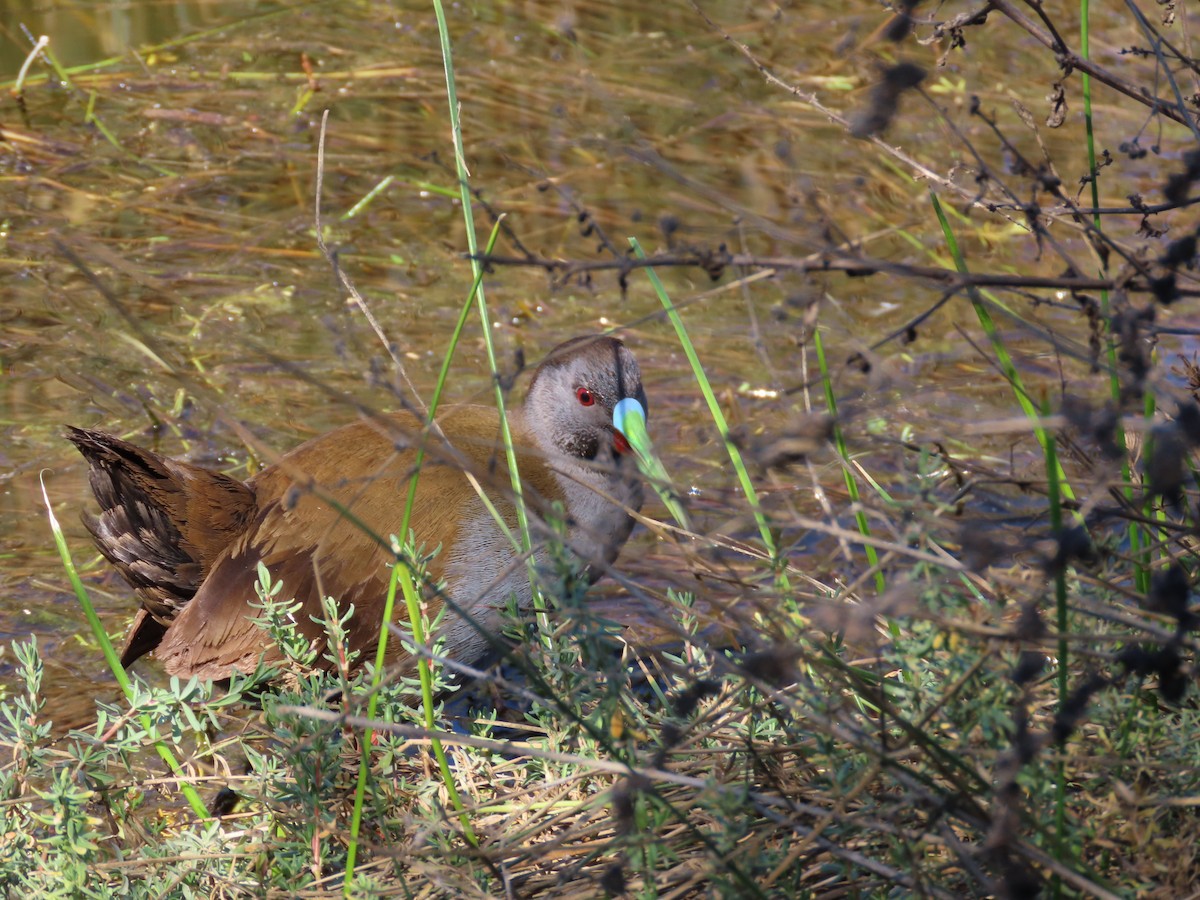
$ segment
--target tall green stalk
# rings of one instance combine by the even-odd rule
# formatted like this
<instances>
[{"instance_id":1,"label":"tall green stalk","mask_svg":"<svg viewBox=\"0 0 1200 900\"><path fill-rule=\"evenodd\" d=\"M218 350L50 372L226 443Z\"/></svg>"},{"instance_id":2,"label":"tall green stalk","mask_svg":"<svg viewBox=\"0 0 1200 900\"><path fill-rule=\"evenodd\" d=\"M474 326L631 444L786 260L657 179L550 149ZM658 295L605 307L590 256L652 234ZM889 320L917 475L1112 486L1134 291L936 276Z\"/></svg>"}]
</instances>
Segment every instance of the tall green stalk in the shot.
<instances>
[{"instance_id":1,"label":"tall green stalk","mask_svg":"<svg viewBox=\"0 0 1200 900\"><path fill-rule=\"evenodd\" d=\"M521 542L520 549L526 559L533 601L543 642L548 641L550 628L544 599L538 587L531 537L514 446L505 408L506 402L500 380L485 293L482 284L483 268L480 262L473 218L471 193L462 140L461 125L448 27L440 0L432 0L437 20L445 74L459 192L473 277L472 289L456 324L450 349L445 357L428 415L428 422L432 424L456 345L466 321L471 299L475 300L485 344L513 495ZM364 732L363 756L360 762L343 892L349 895L351 890L369 759L370 729ZM386 645L386 629L392 618L398 574L395 567L387 598L376 657L376 683L381 676ZM399 541L405 540L415 499L417 481L424 456L423 448L418 448L415 472L410 481ZM423 688L423 705L427 728L432 725L433 701L431 692L424 690L429 675L428 661L423 659L417 662ZM435 750L452 801L461 810L451 773L439 745ZM368 720L374 721L378 692L374 689L368 702ZM420 631L420 622L412 618L415 606L409 602L410 622L415 637ZM465 835L474 844L475 836L464 818ZM498 233L498 222L487 245L490 253Z\"/></svg>"},{"instance_id":2,"label":"tall green stalk","mask_svg":"<svg viewBox=\"0 0 1200 900\"><path fill-rule=\"evenodd\" d=\"M530 581L533 602L543 643L548 643L550 628L545 601L539 589L526 507L511 433L505 410L506 404L492 334L491 321L481 281L483 270L479 257L474 225L469 177L465 160L450 38L441 0L432 0L437 20L448 95L456 169L468 248L473 273L479 285L475 296L493 385L495 401L500 414L501 440L504 447L513 495L513 499Z\"/></svg>"},{"instance_id":3,"label":"tall green stalk","mask_svg":"<svg viewBox=\"0 0 1200 900\"><path fill-rule=\"evenodd\" d=\"M59 555L74 592L81 605L90 628L113 675L128 700L132 703L134 696L134 688L112 645L77 571L61 528L54 514L43 482L42 486L43 496L52 532ZM209 812L196 789L182 777L179 763L165 743L155 737L152 742L155 750L179 782L180 788L194 813L200 818L209 818ZM152 736L157 734L157 726L148 714L140 714L139 720L144 730Z\"/></svg>"},{"instance_id":4,"label":"tall green stalk","mask_svg":"<svg viewBox=\"0 0 1200 900\"><path fill-rule=\"evenodd\" d=\"M1093 227L1099 234L1103 229L1100 213L1099 172L1096 158L1090 73L1080 71L1085 127ZM1143 549L1143 527L1137 523L1129 522L1127 531L1130 547L1130 555L1134 562L1134 580L1140 592L1145 593L1150 589L1150 563L1147 550ZM1110 295L1107 289L1100 289L1100 308L1106 332L1105 339L1111 396L1114 403L1119 405L1121 397L1117 349L1107 324L1110 320ZM1080 0L1080 54L1086 60L1090 60L1090 0ZM1122 462L1122 475L1126 500L1133 506L1135 499L1132 471L1127 453ZM1123 448L1126 444L1123 427L1118 416L1114 434L1116 445ZM1102 261L1100 277L1107 277L1106 266ZM1150 421L1153 411L1149 406L1145 417Z\"/></svg>"},{"instance_id":5,"label":"tall green stalk","mask_svg":"<svg viewBox=\"0 0 1200 900\"><path fill-rule=\"evenodd\" d=\"M868 538L871 532L865 511L862 507L857 483L850 465L850 458L842 430L837 423L837 404L830 377L819 328L813 328L813 340L824 391L828 414L833 418L835 423L833 433L835 445L843 463L843 473L849 499L856 508L855 518L859 533ZM878 553L872 544L863 544L869 565L875 570L874 579L877 591L881 594L886 588L886 578L879 566ZM896 625L892 623L893 636L897 633Z\"/></svg>"},{"instance_id":6,"label":"tall green stalk","mask_svg":"<svg viewBox=\"0 0 1200 900\"><path fill-rule=\"evenodd\" d=\"M782 578L782 566L776 541L767 522L756 492L738 448L731 440L728 425L678 311L672 302L653 268L647 267L645 271L671 322L692 369L693 375L699 387L734 468L739 483L750 506L761 537L777 571ZM645 253L636 238L630 237L629 241L639 259L646 260ZM786 587L786 577L783 582Z\"/></svg>"},{"instance_id":7,"label":"tall green stalk","mask_svg":"<svg viewBox=\"0 0 1200 900\"><path fill-rule=\"evenodd\" d=\"M366 719L375 722L378 704L379 688L384 670L390 623L393 619L399 568L406 565L397 553L381 620ZM372 730L368 727L364 732L352 814L344 888L346 892L350 891L356 859L369 765ZM482 281L482 271L478 271L461 309L447 348L426 416L427 427L433 423L450 370L454 354ZM419 441L397 540L402 542L407 539L420 475L425 455L424 443ZM443 774L448 792L456 808L461 810L456 788L447 767L443 766ZM423 711L428 722L433 717L433 697L423 691ZM421 658L418 662L418 670L423 686L430 673L428 661ZM491 253L499 233L499 222L492 228L486 252ZM414 631L415 640L421 623L413 618L413 606L409 604L410 625ZM464 832L473 843L474 835L468 823L464 822ZM444 757L439 743L434 749L441 767ZM493 511L499 525L504 528L503 520ZM407 581L412 581L405 567ZM403 591L407 603L407 591Z\"/></svg>"},{"instance_id":8,"label":"tall green stalk","mask_svg":"<svg viewBox=\"0 0 1200 900\"><path fill-rule=\"evenodd\" d=\"M1028 419L1048 465L1053 457L1057 482L1063 497L1073 501L1075 496L1058 461L1053 445L1056 438L1042 426L1040 413L1024 386L1018 371L991 316L988 306L977 289L968 285L967 292L980 323L991 344L1001 370L1012 389L1015 397ZM938 198L934 192L930 190L930 197L947 245L958 271L963 274L970 274L963 256Z\"/></svg>"}]
</instances>

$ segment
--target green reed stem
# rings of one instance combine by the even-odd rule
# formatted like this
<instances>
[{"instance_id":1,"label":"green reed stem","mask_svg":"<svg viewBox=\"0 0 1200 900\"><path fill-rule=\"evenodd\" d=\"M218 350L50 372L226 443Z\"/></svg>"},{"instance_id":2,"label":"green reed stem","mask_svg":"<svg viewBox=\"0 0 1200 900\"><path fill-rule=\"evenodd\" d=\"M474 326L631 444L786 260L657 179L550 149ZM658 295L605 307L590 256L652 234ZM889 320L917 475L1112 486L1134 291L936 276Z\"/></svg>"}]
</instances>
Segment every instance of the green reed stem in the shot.
<instances>
[{"instance_id":1,"label":"green reed stem","mask_svg":"<svg viewBox=\"0 0 1200 900\"><path fill-rule=\"evenodd\" d=\"M653 267L646 267L645 271L672 324L693 371L693 375L700 389L735 470L738 480L750 506L761 537L777 570L781 565L777 544L767 522L755 490L738 448L730 439L728 425L678 311L670 299ZM629 241L639 259L646 260L646 255L636 238L630 237Z\"/></svg>"},{"instance_id":2,"label":"green reed stem","mask_svg":"<svg viewBox=\"0 0 1200 900\"><path fill-rule=\"evenodd\" d=\"M471 307L482 288L483 271L481 267L476 267L471 288L461 309L452 334L439 374L429 406L426 424L431 425L439 406L444 387L448 379L453 357L469 316ZM489 255L493 252L500 230L500 221L494 224L484 251ZM418 467L423 456L423 448L418 454ZM410 486L410 496L416 489Z\"/></svg>"},{"instance_id":3,"label":"green reed stem","mask_svg":"<svg viewBox=\"0 0 1200 900\"><path fill-rule=\"evenodd\" d=\"M1092 103L1091 78L1088 72L1080 71L1092 210L1092 226L1098 232L1103 232L1102 219L1100 215L1099 176L1096 157ZM1143 549L1143 526L1131 521L1127 529L1131 557L1134 562L1134 577L1137 588L1144 593L1150 589L1150 562L1147 549ZM1100 289L1100 307L1105 329L1106 354L1109 372L1110 394L1114 403L1120 404L1121 392L1116 345L1107 326L1110 319L1110 295L1108 289ZM1090 59L1090 0L1080 0L1081 23L1080 28L1080 53L1085 60ZM1122 462L1122 475L1126 500L1133 506L1135 500L1132 470L1127 452ZM1113 438L1118 447L1126 448L1125 436L1120 417L1118 417ZM1107 277L1107 265L1102 259L1100 277Z\"/></svg>"},{"instance_id":4,"label":"green reed stem","mask_svg":"<svg viewBox=\"0 0 1200 900\"><path fill-rule=\"evenodd\" d=\"M124 147L116 136L95 113L95 107L97 96L96 91L89 91L85 114L84 123L89 124L96 128L111 146L124 156L138 164L147 166L160 176L173 177L178 174L174 171L140 158Z\"/></svg>"},{"instance_id":5,"label":"green reed stem","mask_svg":"<svg viewBox=\"0 0 1200 900\"><path fill-rule=\"evenodd\" d=\"M473 846L478 846L478 841L463 805L441 741L435 737L431 737L431 747L439 765L439 769L451 803L457 812L466 840ZM398 562L394 570L399 572L399 581L406 603L414 644L425 645L427 640L422 619L420 600L415 587L411 571L405 562ZM430 663L428 659L421 657L417 661L422 697L422 704L425 727L432 732L435 728L436 720Z\"/></svg>"},{"instance_id":6,"label":"green reed stem","mask_svg":"<svg viewBox=\"0 0 1200 900\"><path fill-rule=\"evenodd\" d=\"M116 653L74 565L65 537L54 514L43 481L42 491L51 529L59 555L74 592L81 605L88 623L109 668L128 700L132 703L134 696L134 688ZM154 749L179 781L180 788L194 813L200 818L209 818L209 812L196 789L183 778L179 764L168 746L156 737L157 727L149 715L143 713L138 717L142 727L152 737Z\"/></svg>"},{"instance_id":7,"label":"green reed stem","mask_svg":"<svg viewBox=\"0 0 1200 900\"><path fill-rule=\"evenodd\" d=\"M382 179L345 213L341 217L342 222L351 219L362 213L376 198L392 184L397 176L390 174Z\"/></svg>"},{"instance_id":8,"label":"green reed stem","mask_svg":"<svg viewBox=\"0 0 1200 900\"><path fill-rule=\"evenodd\" d=\"M447 381L455 352L482 281L483 273L480 269L475 275L471 288L462 306L445 353L427 413L426 428L432 425ZM382 615L366 719L374 722L378 705L379 687L384 669L389 626L393 619L398 567L405 565L397 553ZM356 858L369 762L369 753L372 731L365 728L352 815L344 889L349 893ZM425 456L424 442L419 440L397 541L407 539L420 474ZM499 233L499 221L492 229L485 252L491 254ZM485 497L484 502L504 532L509 533L502 518ZM423 698L423 710L428 720L433 713L432 696ZM458 796L456 786L450 781L446 781L447 791L453 798ZM464 822L464 832L473 843L475 839L472 829ZM423 659L419 663L424 679L428 674L428 663ZM410 624L416 634L420 623L414 623L409 605Z\"/></svg>"},{"instance_id":9,"label":"green reed stem","mask_svg":"<svg viewBox=\"0 0 1200 900\"><path fill-rule=\"evenodd\" d=\"M296 102L290 110L289 115L296 118L309 104L315 95L314 89L310 86L306 86L299 94Z\"/></svg>"},{"instance_id":10,"label":"green reed stem","mask_svg":"<svg viewBox=\"0 0 1200 900\"><path fill-rule=\"evenodd\" d=\"M527 512L510 427L506 413L506 404L498 368L489 312L481 282L476 292L480 322L493 384L495 401L500 414L501 441L504 447L513 495L513 500L530 582L533 604L543 645L549 646L550 625L545 600L539 589ZM433 0L438 27L447 88L457 175L469 254L473 272L478 280L482 278L482 265L479 258L472 211L472 199L462 140L462 132L448 27L440 0Z\"/></svg>"},{"instance_id":11,"label":"green reed stem","mask_svg":"<svg viewBox=\"0 0 1200 900\"><path fill-rule=\"evenodd\" d=\"M352 895L352 887L358 849L367 778L369 773L370 751L374 729L365 726L362 733L361 752L351 819L343 886L343 894L348 897ZM368 703L367 722L375 721L379 683L382 676L384 646L400 577L401 560L397 559L393 565L385 598L384 612L381 622L380 639Z\"/></svg>"},{"instance_id":12,"label":"green reed stem","mask_svg":"<svg viewBox=\"0 0 1200 900\"><path fill-rule=\"evenodd\" d=\"M1057 644L1058 666L1056 676L1059 711L1063 709L1068 699L1069 690L1068 679L1069 660L1067 587L1065 566L1060 566L1055 575L1055 602L1058 639ZM1047 444L1046 461L1049 511L1052 533L1057 537L1061 537L1064 523L1060 477L1061 470L1058 464L1056 442L1052 440ZM1060 753L1055 769L1055 841L1058 846L1061 859L1063 837L1066 824L1066 781L1065 756ZM1044 415L1050 415L1048 398L1043 405Z\"/></svg>"},{"instance_id":13,"label":"green reed stem","mask_svg":"<svg viewBox=\"0 0 1200 900\"><path fill-rule=\"evenodd\" d=\"M983 296L972 286L968 286L967 291L978 319L994 350L998 364L1009 383L1019 404L1029 420L1036 438L1042 449L1044 459L1049 460L1054 457L1056 469L1055 475L1062 496L1073 501L1074 495L1054 452L1054 437L1042 426L1039 412L1023 385L1020 375L999 334ZM937 195L930 190L931 202L938 219L948 248L959 272L967 275L969 271Z\"/></svg>"},{"instance_id":14,"label":"green reed stem","mask_svg":"<svg viewBox=\"0 0 1200 900\"><path fill-rule=\"evenodd\" d=\"M44 57L49 64L61 86L70 90L74 91L76 88L67 70L61 64L47 43L44 47L42 52ZM35 81L37 77L28 79L31 83Z\"/></svg>"},{"instance_id":15,"label":"green reed stem","mask_svg":"<svg viewBox=\"0 0 1200 900\"><path fill-rule=\"evenodd\" d=\"M852 504L856 507L855 518L859 532L865 537L869 537L871 532L865 511L862 507L857 482L852 471L850 456L844 438L843 431L837 423L837 404L831 381L819 328L813 328L813 339L828 412L835 422L833 433L836 449L843 462L843 472L849 498ZM875 569L875 583L877 591L881 593L886 589L886 580L880 567L876 548L870 544L864 544L864 549L870 566Z\"/></svg>"}]
</instances>

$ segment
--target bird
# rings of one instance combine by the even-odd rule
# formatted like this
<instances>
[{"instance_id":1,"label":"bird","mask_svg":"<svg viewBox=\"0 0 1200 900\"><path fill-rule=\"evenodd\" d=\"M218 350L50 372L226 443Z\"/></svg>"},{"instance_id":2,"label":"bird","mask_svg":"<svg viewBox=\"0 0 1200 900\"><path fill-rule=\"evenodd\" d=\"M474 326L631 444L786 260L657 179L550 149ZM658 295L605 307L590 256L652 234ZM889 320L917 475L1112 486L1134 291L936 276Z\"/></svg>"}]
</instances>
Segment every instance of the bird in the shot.
<instances>
[{"instance_id":1,"label":"bird","mask_svg":"<svg viewBox=\"0 0 1200 900\"><path fill-rule=\"evenodd\" d=\"M424 451L409 527L418 545L436 552L428 564L428 578L445 586L428 599L430 620L445 605L440 631L447 657L471 664L489 656L511 595L523 611L532 607L532 591L524 558L488 511L472 481L484 488L510 533L520 535L496 407L463 404L439 410L434 429L408 410L367 416L304 442L246 481L179 460L170 459L98 430L68 426L66 437L83 454L100 514L81 516L99 551L132 587L140 602L120 658L125 667L152 650L169 675L218 681L283 660L282 653L256 619L258 564L265 565L282 596L301 604L291 618L304 637L323 645L321 597L333 596L343 611L353 604L345 645L361 659L376 651L393 553L387 538L399 532L419 447ZM551 533L560 534L572 572L589 585L607 571L631 533L643 490L631 444L613 424L613 408L628 397L649 409L636 359L620 339L590 334L561 343L536 367L524 399L507 413L538 566L551 565ZM389 640L387 662L403 662L407 654Z\"/></svg>"}]
</instances>

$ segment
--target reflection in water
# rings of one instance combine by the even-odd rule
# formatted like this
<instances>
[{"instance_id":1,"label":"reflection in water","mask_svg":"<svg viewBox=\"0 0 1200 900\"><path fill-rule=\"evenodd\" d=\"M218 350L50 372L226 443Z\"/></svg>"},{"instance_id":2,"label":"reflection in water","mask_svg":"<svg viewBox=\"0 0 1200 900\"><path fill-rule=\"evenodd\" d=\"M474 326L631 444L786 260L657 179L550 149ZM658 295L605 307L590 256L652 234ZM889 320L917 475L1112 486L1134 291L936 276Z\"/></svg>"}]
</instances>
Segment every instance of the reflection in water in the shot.
<instances>
[{"instance_id":1,"label":"reflection in water","mask_svg":"<svg viewBox=\"0 0 1200 900\"><path fill-rule=\"evenodd\" d=\"M187 0L169 3L133 3L116 0L63 0L53 3L29 3L25 0L0 0L0 80L15 77L32 46L29 35L35 40L44 34L50 38L49 48L61 65L68 68L89 64L182 37L194 32L222 25L236 18L243 18L275 5L256 2L230 2L226 0Z\"/></svg>"}]
</instances>

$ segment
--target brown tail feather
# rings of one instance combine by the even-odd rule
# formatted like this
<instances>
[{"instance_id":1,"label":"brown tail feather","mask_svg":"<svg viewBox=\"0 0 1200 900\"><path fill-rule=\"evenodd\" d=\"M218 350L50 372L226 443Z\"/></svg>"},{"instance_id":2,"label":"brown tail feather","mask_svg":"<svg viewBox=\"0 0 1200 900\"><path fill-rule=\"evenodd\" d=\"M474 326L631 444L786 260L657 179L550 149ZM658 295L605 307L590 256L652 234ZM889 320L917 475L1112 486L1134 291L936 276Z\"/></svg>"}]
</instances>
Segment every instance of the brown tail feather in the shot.
<instances>
[{"instance_id":1,"label":"brown tail feather","mask_svg":"<svg viewBox=\"0 0 1200 900\"><path fill-rule=\"evenodd\" d=\"M128 633L120 658L121 664L126 668L143 655L157 648L167 632L167 626L152 616L146 608L142 607L137 613Z\"/></svg>"},{"instance_id":2,"label":"brown tail feather","mask_svg":"<svg viewBox=\"0 0 1200 900\"><path fill-rule=\"evenodd\" d=\"M102 432L69 427L67 436L88 462L90 484L102 511L98 517L84 515L83 520L100 551L140 595L146 615L140 613L122 657L126 665L158 644L170 620L192 598L220 553L246 528L255 508L255 494L245 484L222 474L159 456Z\"/></svg>"}]
</instances>

